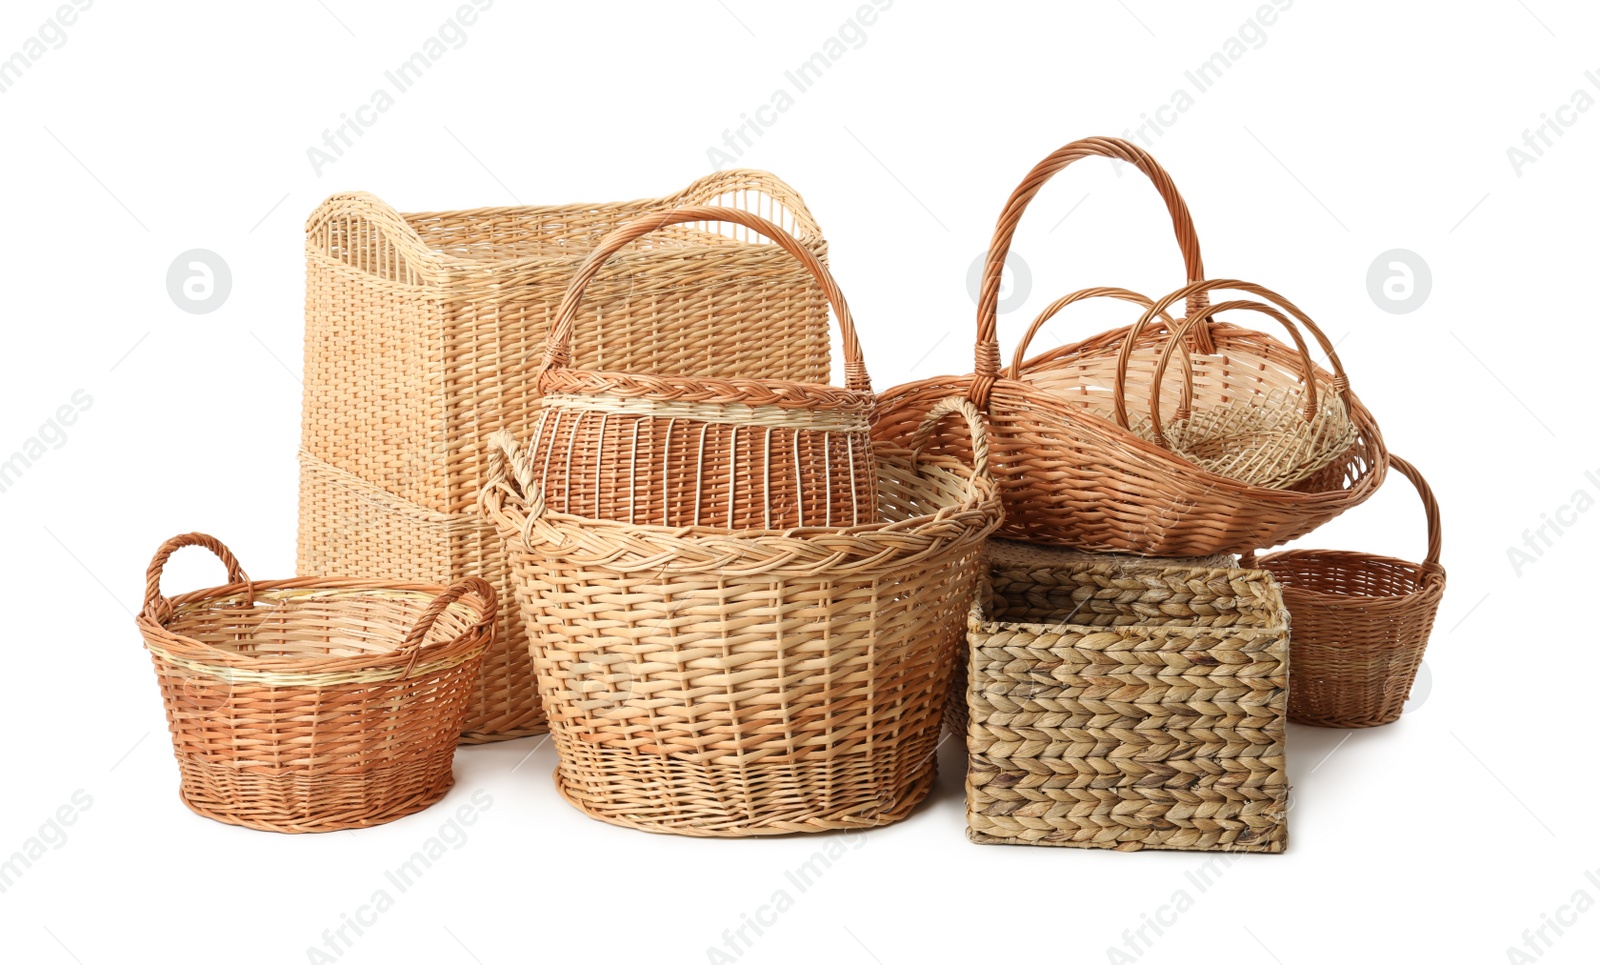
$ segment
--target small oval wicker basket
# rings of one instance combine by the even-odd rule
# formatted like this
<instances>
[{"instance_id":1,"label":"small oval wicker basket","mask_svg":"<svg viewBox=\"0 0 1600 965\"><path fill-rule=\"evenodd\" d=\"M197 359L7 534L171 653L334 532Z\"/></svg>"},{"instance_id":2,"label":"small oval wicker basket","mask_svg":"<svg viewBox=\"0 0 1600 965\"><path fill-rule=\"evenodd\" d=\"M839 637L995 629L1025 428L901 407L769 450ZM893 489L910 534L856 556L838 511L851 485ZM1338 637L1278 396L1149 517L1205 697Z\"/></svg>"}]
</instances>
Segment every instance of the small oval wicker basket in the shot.
<instances>
[{"instance_id":1,"label":"small oval wicker basket","mask_svg":"<svg viewBox=\"0 0 1600 965\"><path fill-rule=\"evenodd\" d=\"M167 540L148 567L146 601L136 621L156 670L181 777L180 796L192 810L218 821L282 833L325 831L374 826L423 809L442 798L453 782L453 756L484 652L492 637L497 595L488 582L468 577L451 586L308 578L262 582L249 581L230 550L211 536L193 533ZM172 552L187 545L208 548L227 565L229 584L166 598L159 588L161 573Z\"/></svg>"}]
</instances>

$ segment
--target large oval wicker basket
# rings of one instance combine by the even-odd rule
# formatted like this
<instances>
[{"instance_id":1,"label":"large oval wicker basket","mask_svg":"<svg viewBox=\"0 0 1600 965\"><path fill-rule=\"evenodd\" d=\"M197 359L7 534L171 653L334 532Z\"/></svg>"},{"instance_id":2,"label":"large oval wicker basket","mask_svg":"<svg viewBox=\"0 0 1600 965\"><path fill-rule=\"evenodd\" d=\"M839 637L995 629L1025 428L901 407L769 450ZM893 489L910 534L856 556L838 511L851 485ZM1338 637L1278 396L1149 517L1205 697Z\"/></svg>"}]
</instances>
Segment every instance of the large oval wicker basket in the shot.
<instances>
[{"instance_id":1,"label":"large oval wicker basket","mask_svg":"<svg viewBox=\"0 0 1600 965\"><path fill-rule=\"evenodd\" d=\"M538 688L559 756L557 787L577 808L603 821L651 831L703 836L738 836L870 827L902 819L932 785L946 689L961 646L984 538L999 524L1000 506L986 471L981 421L969 402L954 400L933 408L932 419L961 410L978 434L976 470L904 449L879 447L879 521L859 526L765 531L633 526L554 513L539 495L525 454L503 433L495 439L501 455L481 505L507 540L518 598L528 625Z\"/></svg>"},{"instance_id":2,"label":"large oval wicker basket","mask_svg":"<svg viewBox=\"0 0 1600 965\"><path fill-rule=\"evenodd\" d=\"M1338 375L1316 371L1344 397L1355 441L1336 459L1285 489L1256 485L1203 469L1164 445L1085 410L1070 388L1011 377L1001 371L996 316L1004 264L1015 228L1028 203L1052 175L1083 157L1109 157L1133 164L1157 185L1172 216L1192 282L1161 301L1149 319L1156 320L1178 299L1187 299L1190 323L1175 327L1142 323L1058 351L1062 356L1091 351L1113 359L1127 347L1149 363L1152 388L1160 384L1154 370L1167 339L1181 336L1195 356L1241 353L1243 364L1299 362L1300 354L1272 337L1210 318L1209 292L1227 288L1267 298L1305 324L1305 314L1259 286L1231 280L1203 281L1198 247L1188 210L1165 171L1142 149L1116 138L1091 138L1064 146L1039 163L1012 195L1002 213L987 258L979 302L976 365L973 375L938 377L890 389L880 395L877 440L905 438L934 403L954 392L968 395L987 416L993 456L992 465L1007 515L1002 535L1020 540L1071 546L1087 550L1167 557L1238 553L1276 545L1303 534L1369 497L1381 482L1388 458L1374 420ZM1042 362L1027 363L1037 379ZM1322 340L1324 350L1333 359L1332 345Z\"/></svg>"}]
</instances>

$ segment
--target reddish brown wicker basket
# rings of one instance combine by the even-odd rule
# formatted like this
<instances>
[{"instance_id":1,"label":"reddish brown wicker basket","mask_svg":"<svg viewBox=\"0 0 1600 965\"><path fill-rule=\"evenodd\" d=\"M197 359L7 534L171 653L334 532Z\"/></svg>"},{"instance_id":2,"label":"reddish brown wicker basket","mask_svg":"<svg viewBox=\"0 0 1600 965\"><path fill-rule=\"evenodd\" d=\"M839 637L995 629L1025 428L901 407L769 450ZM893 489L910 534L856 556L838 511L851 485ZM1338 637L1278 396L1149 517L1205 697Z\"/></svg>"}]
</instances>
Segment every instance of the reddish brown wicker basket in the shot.
<instances>
[{"instance_id":1,"label":"reddish brown wicker basket","mask_svg":"<svg viewBox=\"0 0 1600 965\"><path fill-rule=\"evenodd\" d=\"M649 525L774 529L809 526L850 526L874 521L877 510L870 430L875 404L849 308L826 267L813 253L774 223L739 209L696 206L645 215L608 234L573 278L550 331L545 366L539 378L542 411L531 444L535 477L551 509L590 518ZM801 262L821 285L843 332L845 387L774 379L685 377L680 375L578 370L569 367L573 326L586 286L616 251L658 229L683 223L727 221L760 232ZM736 284L726 297L741 298Z\"/></svg>"},{"instance_id":2,"label":"reddish brown wicker basket","mask_svg":"<svg viewBox=\"0 0 1600 965\"><path fill-rule=\"evenodd\" d=\"M1279 582L1291 616L1292 673L1289 710L1292 721L1316 726L1354 728L1388 724L1401 715L1427 644L1447 580L1440 559L1442 538L1439 507L1429 486L1412 464L1391 454L1391 465L1415 485L1425 508L1428 531L1428 554L1421 564L1390 557L1320 549L1284 551L1257 559L1246 557L1240 565L1269 570Z\"/></svg>"},{"instance_id":3,"label":"reddish brown wicker basket","mask_svg":"<svg viewBox=\"0 0 1600 965\"><path fill-rule=\"evenodd\" d=\"M136 620L157 673L181 777L180 796L193 811L223 822L279 832L328 831L376 825L421 810L442 798L453 782L452 761L485 650L493 634L497 594L485 580L466 578L447 589L439 585L306 578L265 582L249 581L231 552L215 538L194 532L163 543L148 569L145 604ZM184 546L205 546L227 565L229 584L166 598L158 585L170 554Z\"/></svg>"},{"instance_id":4,"label":"reddish brown wicker basket","mask_svg":"<svg viewBox=\"0 0 1600 965\"><path fill-rule=\"evenodd\" d=\"M996 315L1004 263L1015 227L1028 204L1050 177L1082 157L1110 157L1129 162L1153 180L1167 204L1193 280L1202 276L1198 245L1187 208L1164 170L1142 149L1116 138L1091 138L1062 147L1036 166L1013 194L1002 213L987 259L979 305L976 369L973 375L939 377L890 389L881 395L876 439L907 438L933 403L955 392L969 395L989 420L994 472L1007 511L1002 535L1024 541L1061 544L1089 550L1167 557L1238 553L1276 545L1303 534L1369 497L1383 478L1388 456L1374 420L1352 393L1345 398L1356 439L1346 453L1292 486L1281 490L1247 483L1205 469L1109 420L1090 415L1066 390L1001 373ZM1244 364L1301 365L1300 353L1269 336L1210 318L1207 296L1213 289L1230 288L1270 300L1300 322L1310 321L1298 309L1260 286L1231 280L1195 281L1158 302L1153 319L1178 298L1187 298L1189 325L1183 330L1196 357L1245 355ZM1125 348L1139 348L1153 366L1171 333L1166 325L1140 324L1058 350L1051 356L1092 353L1113 358ZM1344 391L1343 379L1317 369L1315 375ZM1335 365L1331 344L1319 339ZM1041 360L1027 363L1036 372Z\"/></svg>"}]
</instances>

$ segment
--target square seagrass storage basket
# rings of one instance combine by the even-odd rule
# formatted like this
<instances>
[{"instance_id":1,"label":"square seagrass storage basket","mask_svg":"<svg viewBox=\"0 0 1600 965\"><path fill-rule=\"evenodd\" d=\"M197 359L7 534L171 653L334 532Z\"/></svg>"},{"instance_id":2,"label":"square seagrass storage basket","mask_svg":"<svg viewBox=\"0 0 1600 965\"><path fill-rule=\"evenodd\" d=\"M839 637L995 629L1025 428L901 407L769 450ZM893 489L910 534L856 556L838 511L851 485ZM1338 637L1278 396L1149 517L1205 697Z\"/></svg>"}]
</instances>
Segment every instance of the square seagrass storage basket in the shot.
<instances>
[{"instance_id":1,"label":"square seagrass storage basket","mask_svg":"<svg viewBox=\"0 0 1600 965\"><path fill-rule=\"evenodd\" d=\"M1287 841L1285 738L1288 701L1288 618L1278 586L1266 571L1223 566L1182 566L1163 561L990 541L987 577L969 620L968 751L967 798L968 838L981 844L1028 844L1135 851L1145 849L1282 852Z\"/></svg>"},{"instance_id":2,"label":"square seagrass storage basket","mask_svg":"<svg viewBox=\"0 0 1600 965\"><path fill-rule=\"evenodd\" d=\"M539 412L537 383L548 328L571 277L604 235L645 212L695 203L747 209L781 225L824 260L827 244L797 193L763 171L731 170L705 177L673 196L609 204L495 208L404 215L364 192L334 195L309 217L306 236L306 331L298 570L303 575L451 582L470 575L487 579L501 590L500 618L463 733L465 742L501 739L543 732L523 627L507 579L503 543L474 507L488 470L484 440L501 428L526 438ZM573 364L581 368L706 377L752 377L826 383L830 374L828 308L821 289L793 256L746 228L718 223L690 223L657 232L615 256L590 284L572 336Z\"/></svg>"}]
</instances>

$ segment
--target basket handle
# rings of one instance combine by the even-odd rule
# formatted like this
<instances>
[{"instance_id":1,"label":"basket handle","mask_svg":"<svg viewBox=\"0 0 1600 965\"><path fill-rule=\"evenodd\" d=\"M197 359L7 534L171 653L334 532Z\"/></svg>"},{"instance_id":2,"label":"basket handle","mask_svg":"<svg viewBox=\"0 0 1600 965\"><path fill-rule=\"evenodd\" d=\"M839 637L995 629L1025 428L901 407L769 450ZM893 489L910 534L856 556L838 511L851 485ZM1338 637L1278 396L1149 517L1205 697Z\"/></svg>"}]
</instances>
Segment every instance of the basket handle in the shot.
<instances>
[{"instance_id":1,"label":"basket handle","mask_svg":"<svg viewBox=\"0 0 1600 965\"><path fill-rule=\"evenodd\" d=\"M1328 358L1334 373L1333 388L1349 406L1350 390L1347 376L1333 344L1323 331L1305 312L1276 292L1258 284L1235 279L1216 279L1191 283L1164 296L1148 309L1143 319L1130 329L1119 358L1116 399L1119 422L1124 428L1128 425L1125 404L1125 376L1127 359L1142 329L1178 300L1192 297L1196 291L1204 293L1224 289L1247 293L1263 299L1271 305L1257 308L1253 302L1234 303L1232 307L1259 310L1271 307L1282 310L1312 334ZM1314 379L1310 377L1315 365L1303 340L1286 321L1307 364L1308 416L1314 413ZM1153 413L1153 427L1158 440L1161 435L1159 413ZM1153 383L1153 392L1159 392L1159 376ZM1181 325L1187 327L1194 321L1192 316ZM1207 321L1214 309L1207 307ZM1272 315L1281 319L1275 312L1267 311Z\"/></svg>"},{"instance_id":2,"label":"basket handle","mask_svg":"<svg viewBox=\"0 0 1600 965\"><path fill-rule=\"evenodd\" d=\"M701 177L667 200L666 206L714 205L717 198L736 195L741 203L745 200L742 195L752 193L770 199L774 207L788 213L794 220L794 234L803 239L822 241L822 231L798 192L791 186L769 172L745 168L731 168ZM756 214L777 220L757 209Z\"/></svg>"},{"instance_id":3,"label":"basket handle","mask_svg":"<svg viewBox=\"0 0 1600 965\"><path fill-rule=\"evenodd\" d=\"M1028 205L1051 177L1077 160L1090 157L1105 157L1133 164L1152 181L1165 202L1184 258L1187 280L1196 281L1205 277L1202 256L1191 214L1168 173L1146 151L1123 139L1112 137L1091 137L1066 144L1038 163L1011 194L998 220L985 263L977 313L978 322L974 383L969 397L983 409L1001 366L997 332L997 313L1004 266L1017 224ZM1213 349L1209 331L1202 326L1195 329L1196 350L1209 354ZM1188 315L1202 316L1207 302L1203 291L1191 294Z\"/></svg>"},{"instance_id":4,"label":"basket handle","mask_svg":"<svg viewBox=\"0 0 1600 965\"><path fill-rule=\"evenodd\" d=\"M178 549L190 546L198 546L208 549L220 559L226 567L228 584L245 584L247 588L247 606L254 606L254 586L243 570L232 552L219 540L207 534L194 532L173 537L162 544L152 559L147 569L143 609L152 613L159 603L162 610L170 609L170 602L161 592L160 581L165 564Z\"/></svg>"},{"instance_id":5,"label":"basket handle","mask_svg":"<svg viewBox=\"0 0 1600 965\"><path fill-rule=\"evenodd\" d=\"M409 677L417 662L424 641L438 619L448 607L468 593L476 594L487 604L484 614L486 620L492 620L498 605L498 598L493 586L484 579L477 577L465 577L452 585L433 600L403 640L396 653L410 652L410 658L403 673L403 677Z\"/></svg>"},{"instance_id":6,"label":"basket handle","mask_svg":"<svg viewBox=\"0 0 1600 965\"><path fill-rule=\"evenodd\" d=\"M544 369L566 368L571 361L570 342L578 307L586 287L612 255L628 244L659 228L689 222L719 221L742 225L767 237L801 262L820 285L836 316L843 335L845 384L850 391L871 392L871 385L862 358L862 350L847 303L829 271L813 253L782 228L759 216L740 209L702 205L677 208L644 215L615 229L602 240L570 281L548 336Z\"/></svg>"},{"instance_id":7,"label":"basket handle","mask_svg":"<svg viewBox=\"0 0 1600 965\"><path fill-rule=\"evenodd\" d=\"M1307 423L1314 419L1318 408L1314 361L1299 330L1290 319L1276 308L1264 303L1241 299L1222 302L1211 306L1209 312L1216 314L1237 310L1255 311L1277 320L1289 333L1302 359L1306 393L1302 416ZM1152 381L1150 405L1152 431L1158 444L1165 446L1164 431L1160 414L1161 383L1175 349L1194 319L1185 319L1171 333L1157 362ZM1125 429L1129 428L1124 393L1128 356L1126 346L1119 359L1116 407L1119 423ZM1180 420L1189 418L1191 398L1186 398L1181 403L1177 416Z\"/></svg>"},{"instance_id":8,"label":"basket handle","mask_svg":"<svg viewBox=\"0 0 1600 965\"><path fill-rule=\"evenodd\" d=\"M1111 287L1099 287L1081 290L1059 298L1045 309L1034 321L1018 345L1010 368L1001 374L1007 378L1020 379L1028 364L1024 359L1024 355L1032 340L1043 325L1061 310L1078 301L1099 297L1108 297L1136 304L1147 309L1154 304L1147 296L1126 289ZM1186 413L1191 405L1193 393L1193 365L1186 353L1183 357L1184 373L1183 391L1180 407ZM1158 315L1170 333L1178 324L1164 311ZM1142 326L1135 325L1136 330Z\"/></svg>"},{"instance_id":9,"label":"basket handle","mask_svg":"<svg viewBox=\"0 0 1600 965\"><path fill-rule=\"evenodd\" d=\"M1391 453L1388 457L1389 465L1398 470L1412 483L1421 499L1425 510L1428 542L1426 565L1439 566L1442 550L1442 533L1440 509L1432 489L1421 474L1409 461ZM1251 568L1258 564L1256 551L1250 551L1240 556L1240 567Z\"/></svg>"},{"instance_id":10,"label":"basket handle","mask_svg":"<svg viewBox=\"0 0 1600 965\"><path fill-rule=\"evenodd\" d=\"M974 473L968 485L969 494L974 490L977 478L990 478L990 457L988 433L982 414L971 400L963 396L956 395L943 398L933 405L925 415L910 439L909 446L914 462L931 439L934 429L947 415L959 413L965 421L971 434Z\"/></svg>"}]
</instances>

